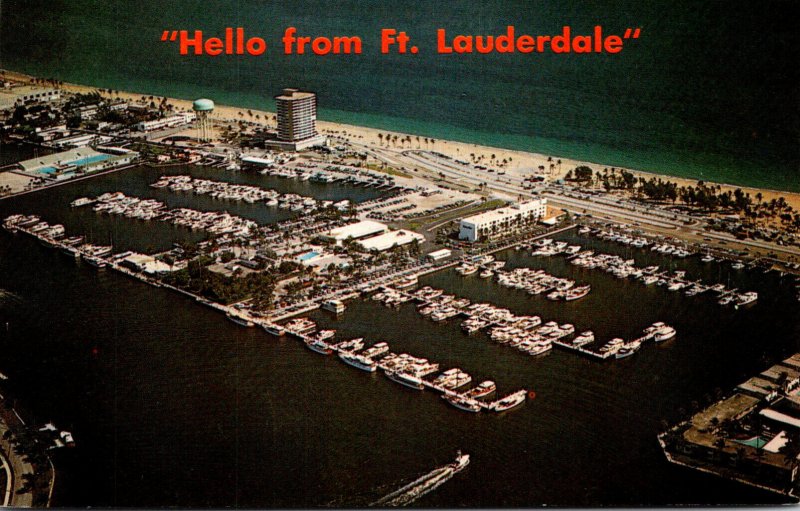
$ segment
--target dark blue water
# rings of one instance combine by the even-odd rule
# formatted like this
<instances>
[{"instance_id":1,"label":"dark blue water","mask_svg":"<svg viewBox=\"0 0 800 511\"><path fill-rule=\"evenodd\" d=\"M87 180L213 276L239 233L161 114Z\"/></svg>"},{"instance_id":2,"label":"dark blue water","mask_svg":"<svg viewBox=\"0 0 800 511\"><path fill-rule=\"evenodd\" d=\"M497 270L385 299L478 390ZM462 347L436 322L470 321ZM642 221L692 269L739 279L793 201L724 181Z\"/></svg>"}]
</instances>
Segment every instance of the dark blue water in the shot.
<instances>
[{"instance_id":1,"label":"dark blue water","mask_svg":"<svg viewBox=\"0 0 800 511\"><path fill-rule=\"evenodd\" d=\"M323 119L524 150L694 178L796 191L800 190L800 100L796 56L800 42L795 26L797 4L780 0L764 2L626 1L579 2L558 0L544 2L459 0L445 3L414 0L397 4L346 0L333 4L320 0L295 2L228 0L200 4L182 1L159 3L129 1L106 4L88 1L7 0L1 4L0 65L7 68L100 87L187 98L207 96L222 104L273 109L272 96L288 85L317 91ZM617 55L434 55L436 29L442 27L450 33L500 34L508 24L516 25L518 33L551 34L570 24L576 33L588 33L599 23L609 33L622 33L627 27L642 27L642 36ZM270 46L261 57L179 57L175 45L157 41L164 29L201 29L214 36L229 26L243 26L248 34L264 37ZM362 56L283 55L280 37L289 24L298 28L298 35L360 35L365 42ZM379 54L379 32L385 26L407 31L421 49L417 56Z\"/></svg>"}]
</instances>

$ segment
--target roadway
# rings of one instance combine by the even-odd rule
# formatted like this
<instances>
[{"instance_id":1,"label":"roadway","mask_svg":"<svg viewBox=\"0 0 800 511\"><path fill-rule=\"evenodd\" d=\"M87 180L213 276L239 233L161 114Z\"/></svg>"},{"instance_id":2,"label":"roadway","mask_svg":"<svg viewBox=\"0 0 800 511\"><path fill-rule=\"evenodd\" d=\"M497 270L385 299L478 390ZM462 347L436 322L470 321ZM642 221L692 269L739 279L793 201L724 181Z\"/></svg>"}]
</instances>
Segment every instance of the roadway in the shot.
<instances>
[{"instance_id":1,"label":"roadway","mask_svg":"<svg viewBox=\"0 0 800 511\"><path fill-rule=\"evenodd\" d=\"M15 453L13 445L3 437L8 428L4 421L0 420L0 447L3 453L0 453L7 476L9 480L5 489L3 503L3 507L26 508L32 507L33 496L31 491L20 493L25 483L22 476L25 474L34 474L33 466L29 463L24 461L23 457Z\"/></svg>"},{"instance_id":2,"label":"roadway","mask_svg":"<svg viewBox=\"0 0 800 511\"><path fill-rule=\"evenodd\" d=\"M578 213L587 214L614 222L635 223L663 235L688 238L693 242L715 241L721 244L752 248L796 258L800 256L800 249L758 240L741 240L732 235L705 230L695 217L641 206L629 201L619 203L613 199L572 193L568 196L561 192L540 188L542 193L552 205ZM532 191L523 187L523 179L475 169L421 150L410 150L400 151L354 144L380 160L394 166L410 168L429 174L430 178L439 178L456 185L473 184L476 188L485 183L487 189L514 198L535 196Z\"/></svg>"}]
</instances>

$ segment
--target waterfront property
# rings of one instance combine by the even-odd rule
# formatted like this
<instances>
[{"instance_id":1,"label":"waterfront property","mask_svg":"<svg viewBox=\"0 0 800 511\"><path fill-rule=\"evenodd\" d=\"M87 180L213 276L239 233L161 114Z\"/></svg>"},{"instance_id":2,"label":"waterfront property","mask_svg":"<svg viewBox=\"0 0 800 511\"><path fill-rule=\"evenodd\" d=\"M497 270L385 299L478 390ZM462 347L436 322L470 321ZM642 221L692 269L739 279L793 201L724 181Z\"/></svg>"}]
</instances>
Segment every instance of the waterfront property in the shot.
<instances>
[{"instance_id":1,"label":"waterfront property","mask_svg":"<svg viewBox=\"0 0 800 511\"><path fill-rule=\"evenodd\" d=\"M36 102L49 102L58 101L61 97L61 93L59 90L47 87L43 87L27 85L19 85L12 87L0 87L0 109L4 109Z\"/></svg>"},{"instance_id":2,"label":"waterfront property","mask_svg":"<svg viewBox=\"0 0 800 511\"><path fill-rule=\"evenodd\" d=\"M29 254L38 270L21 274L32 276L29 290L44 282L50 265L64 271L62 253L95 269L103 268L193 298L187 307L196 303L224 313L233 324L202 324L207 311L190 311L184 324L176 316L159 321L160 308L153 305L164 293L160 289L140 290L150 314L141 314L133 300L125 301L134 322L141 315L148 329L168 325L163 336L145 334L144 328L131 328L138 343L119 342L124 329L108 329L103 314L97 314L102 336L92 335L92 320L77 334L93 343L99 336L114 342L114 355L124 375L126 362L144 353L153 363L137 364L133 374L144 390L155 381L164 385L165 394L196 410L199 403L212 405L200 413L221 424L214 415L232 401L214 391L237 368L236 391L251 383L255 392L243 392L236 402L236 429L251 424L256 434L237 429L237 438L257 438L263 432L264 414L277 411L265 420L278 426L241 455L257 458L256 471L247 466L238 476L259 482L240 492L250 502L260 503L247 494L268 483L286 489L288 504L297 503L297 487L305 486L307 478L297 478L297 466L281 458L272 441L326 455L326 447L340 451L341 445L358 458L357 467L365 464L366 456L386 460L385 452L400 453L393 441L405 434L415 446L424 441L416 428L433 415L446 431L480 434L481 440L468 446L484 450L476 459L489 460L490 471L476 476L470 488L483 488L491 500L508 484L513 505L535 502L569 504L572 487L612 488L611 494L585 503L631 504L624 499L674 503L671 488L654 498L667 470L652 461L661 455L653 440L658 415L675 406L669 399L702 392L692 375L703 375L704 382L714 382L730 373L729 360L753 345L739 341L754 337L743 333L749 326L757 329L757 336L787 337L777 321L766 321L771 308L757 304L728 321L732 310L705 307L700 298L688 308L678 292L665 307L653 295L667 295L654 287L628 286L622 279L648 269L635 267L626 249L619 255L582 253L576 241L554 241L540 248L531 233L533 223L543 220L543 213L523 212L520 204L492 212L502 216L485 224L481 233L472 225L477 243L470 245L456 241L461 225L454 231L459 215L467 220L517 194L483 197L481 191L462 186L455 192L446 181L424 184L422 169L391 168L360 156L346 159L341 156L359 145L345 145L343 150L328 147L318 150L326 156L318 158L310 151L302 155L264 155L263 161L239 162L238 149L216 147L216 159L202 157L203 163L212 163L204 172L206 180L181 175L159 181L154 192L151 173L147 180L134 186L122 181L127 175L112 175L63 188L87 187L64 201L65 196L51 191L63 208L37 204L32 196L13 205L27 214L7 223L6 229L36 236L38 245L60 249L42 264L36 247ZM152 438L175 438L177 456L191 450L174 434L174 425L186 431L202 431L202 425L185 429L179 409L163 414L168 420L141 429L141 419L151 410L161 415L169 397L137 390L126 394L145 396L148 402L125 401L117 410L134 416L128 422L136 441L124 440L126 428L121 419L119 447L125 442L125 450L161 445ZM209 236L201 242L178 243L166 253L140 254L163 250L124 246L137 252L112 253L115 248L92 243L125 243L126 228L158 232L162 227L149 220L165 221ZM774 405L757 415L782 429L778 433L751 428L731 441L738 446L773 452L792 444L790 428L800 422L791 411ZM386 433L392 448L380 453L361 442L333 437L346 429L348 434L359 427L343 427L347 418L377 409L394 425L402 424L405 433ZM539 402L508 420L472 420L467 412L511 410L536 395L519 389L492 402L478 400L498 390L490 379L468 390L466 384L497 375L508 388L542 390ZM318 190L329 182L399 193L356 204L341 197L313 200L300 190ZM507 481L535 479L539 466L518 453L536 451L566 486L558 489L553 481L542 481L543 486L554 487L555 501L529 485L514 486ZM685 283L672 266L693 252L686 247L676 251L672 240L662 241L657 253L665 258L669 256L669 272L660 272L664 287L674 291ZM489 252L520 245L536 246L538 263L551 266L546 269L519 268L518 264L529 265L528 253L505 252L511 268L503 271L505 261L495 261ZM149 156L150 163L168 165L178 159L170 144L129 142L137 150L158 152ZM602 454L604 470L589 470L574 463L574 454L558 450L588 447ZM197 374L210 375L197 401L183 399L186 386L173 384L174 376L193 381ZM282 203L297 212L307 213L279 224L264 225L264 212ZM221 342L232 328L261 326L270 334L280 335L288 331L303 342L298 353L294 343L276 341L257 328L238 329L235 343ZM772 372L747 383L747 393L771 396L777 377ZM328 482L343 472L311 475L326 501L341 490L338 479L332 490ZM704 330L711 314L722 329L738 329L722 346ZM439 248L423 259L416 248L391 250L400 245L423 241L422 232ZM93 367L106 368L110 344L101 345L100 356L94 353L87 375L101 383ZM422 353L453 368L427 378L421 372L439 364L399 352ZM355 298L379 291L384 303L395 307L390 313ZM252 204L214 203L225 208L234 207L236 215L201 210L211 207L209 197ZM623 359L618 364L586 364L552 351L562 349L595 361ZM127 285L113 276L92 275L94 288L102 289L107 280L128 292ZM332 414L343 412L331 423L335 426L325 431L325 421L314 418L315 409L323 407ZM444 400L460 413L435 410L432 414L423 413L433 395L437 404ZM213 452L229 435L196 435ZM302 357L318 357L304 350L335 357L349 368L325 360L305 360ZM314 436L294 426L293 413L298 420L315 424ZM326 326L316 331L308 330L313 321L302 318L283 323L293 317L307 314ZM550 300L520 300L519 291L534 295L546 293ZM184 359L203 357L202 365L183 371ZM386 337L387 342L357 347L362 338ZM159 350L180 346L179 356L159 357ZM757 288L771 306L779 299L760 285ZM386 379L367 378L359 371L386 371ZM118 215L113 220L77 208L91 204L98 213ZM345 406L331 405L330 395L347 395ZM98 235L98 225L112 225L114 236ZM237 214L260 210L256 224ZM594 407L600 396L609 413L597 414ZM284 177L276 191L259 185ZM64 224L51 225L30 214L32 211ZM582 268L605 270L619 279L613 280ZM458 270L465 278L440 270L462 263ZM414 293L401 291L422 284L437 284ZM565 433L576 439L572 447L558 441ZM678 328L655 322L641 332L641 327L661 317ZM573 264L543 257L563 253ZM381 222L377 230L359 221L368 218ZM219 347L238 357L226 364ZM184 229L166 229L171 243ZM80 229L82 236L65 237L65 229ZM35 371L36 363L17 364L26 371ZM165 369L162 377L150 378L152 369ZM627 421L618 421L617 405L626 413ZM622 480L631 493L614 491ZM284 472L290 480L277 482L274 476ZM399 306L410 301L421 302L418 308ZM162 505L166 500L161 496L146 497ZM706 312L701 322L685 319ZM743 302L753 303L756 295L742 296ZM336 329L348 340L336 343ZM325 394L326 402L321 407L314 399ZM417 314L430 318L433 325L418 320ZM5 279L10 282L21 279L14 272ZM268 402L252 402L253 396L266 397ZM199 470L210 468L191 457ZM734 356L726 352L731 344L738 348ZM751 284L745 279L732 284L739 287ZM325 373L339 370L348 372L330 377ZM224 376L215 379L213 372L219 368ZM706 357L714 351L714 363L710 365ZM181 344L184 333L193 343ZM225 456L213 453L214 464ZM363 490L348 483L347 491ZM581 437L581 431L591 430L593 435ZM115 307L115 317L127 312ZM678 342L666 342L682 332ZM265 465L264 454L275 456ZM392 457L393 466L406 465ZM63 207L73 200L74 211ZM207 343L203 331L214 335ZM344 316L314 311L319 308ZM636 248L641 240L632 240L630 246ZM159 188L182 193L169 195ZM537 226L537 236L548 229ZM59 325L66 335L70 325ZM198 172L196 169L179 171L183 174ZM647 476L641 476L642 467L648 467ZM352 466L340 468L356 474ZM290 439L276 435L298 434ZM80 109L88 116L94 109ZM93 296L86 296L87 310ZM679 497L696 498L689 492ZM389 344L400 354L389 352Z\"/></svg>"},{"instance_id":3,"label":"waterfront property","mask_svg":"<svg viewBox=\"0 0 800 511\"><path fill-rule=\"evenodd\" d=\"M546 211L547 199L535 199L464 218L460 222L459 239L474 242L502 235L506 235L528 223L534 222L544 218Z\"/></svg>"},{"instance_id":4,"label":"waterfront property","mask_svg":"<svg viewBox=\"0 0 800 511\"><path fill-rule=\"evenodd\" d=\"M737 386L733 394L715 403L659 436L661 446L671 462L783 494L794 494L798 483L798 467L800 463L800 352Z\"/></svg>"},{"instance_id":5,"label":"waterfront property","mask_svg":"<svg viewBox=\"0 0 800 511\"><path fill-rule=\"evenodd\" d=\"M137 152L128 150L101 152L88 147L82 147L22 161L17 164L20 171L32 176L43 177L50 179L63 179L74 176L79 172L94 172L121 166L129 164L139 156Z\"/></svg>"},{"instance_id":6,"label":"waterfront property","mask_svg":"<svg viewBox=\"0 0 800 511\"><path fill-rule=\"evenodd\" d=\"M272 145L279 149L296 151L324 144L326 138L318 133L316 127L316 115L317 109L316 94L288 88L283 90L283 93L275 97L277 113L278 141L268 141L268 145Z\"/></svg>"}]
</instances>

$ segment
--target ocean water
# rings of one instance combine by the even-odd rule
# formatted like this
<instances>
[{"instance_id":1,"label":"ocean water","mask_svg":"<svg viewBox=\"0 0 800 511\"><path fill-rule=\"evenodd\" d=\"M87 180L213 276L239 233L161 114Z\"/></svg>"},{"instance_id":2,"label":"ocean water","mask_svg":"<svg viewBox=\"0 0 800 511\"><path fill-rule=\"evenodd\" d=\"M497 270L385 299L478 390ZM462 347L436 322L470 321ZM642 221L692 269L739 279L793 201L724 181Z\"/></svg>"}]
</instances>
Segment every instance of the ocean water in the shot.
<instances>
[{"instance_id":1,"label":"ocean water","mask_svg":"<svg viewBox=\"0 0 800 511\"><path fill-rule=\"evenodd\" d=\"M796 3L783 1L675 2L470 1L436 2L413 0L401 4L347 0L334 3L317 0L296 2L228 0L200 4L182 1L160 3L125 1L109 4L87 1L7 0L0 5L0 67L106 88L188 98L207 96L222 104L273 109L273 96L288 85L317 91L322 119L415 133L420 135L525 150L686 177L800 192L800 72L795 61L800 39L794 26ZM588 33L599 23L607 32L622 33L627 27L642 27L642 36L616 55L435 55L435 29L446 28L449 34L500 34L508 24L516 25L517 33L550 34L569 24L575 33ZM269 46L264 56L179 57L175 44L158 42L163 29L200 29L217 36L228 26L243 26L248 35L264 37ZM296 26L299 35L359 35L364 41L363 55L283 55L280 38L286 26ZM379 54L380 28L405 29L420 48L418 56Z\"/></svg>"}]
</instances>

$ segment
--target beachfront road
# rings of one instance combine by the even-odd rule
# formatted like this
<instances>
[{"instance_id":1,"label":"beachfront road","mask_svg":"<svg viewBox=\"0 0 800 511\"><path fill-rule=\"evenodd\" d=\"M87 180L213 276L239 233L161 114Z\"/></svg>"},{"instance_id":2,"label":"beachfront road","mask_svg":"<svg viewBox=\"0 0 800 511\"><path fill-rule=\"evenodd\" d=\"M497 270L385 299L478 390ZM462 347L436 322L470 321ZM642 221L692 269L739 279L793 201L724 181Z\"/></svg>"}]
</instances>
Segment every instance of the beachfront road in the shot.
<instances>
[{"instance_id":1,"label":"beachfront road","mask_svg":"<svg viewBox=\"0 0 800 511\"><path fill-rule=\"evenodd\" d=\"M548 190L543 192L552 205L577 213L582 213L616 222L637 224L664 235L685 238L695 242L702 242L711 240L734 247L759 249L763 251L787 255L792 259L800 257L800 249L758 240L740 240L729 234L708 231L702 228L697 219L681 214L671 214L667 212L634 205L628 201L616 204L613 198L592 196L578 197L573 194L568 195L556 191ZM445 179L457 185L471 184L477 187L486 182L487 188L513 199L533 196L530 190L524 188L522 179L469 168L451 160L444 159L434 154L421 151L394 151L389 149L362 146L368 153L392 166L413 168Z\"/></svg>"}]
</instances>

